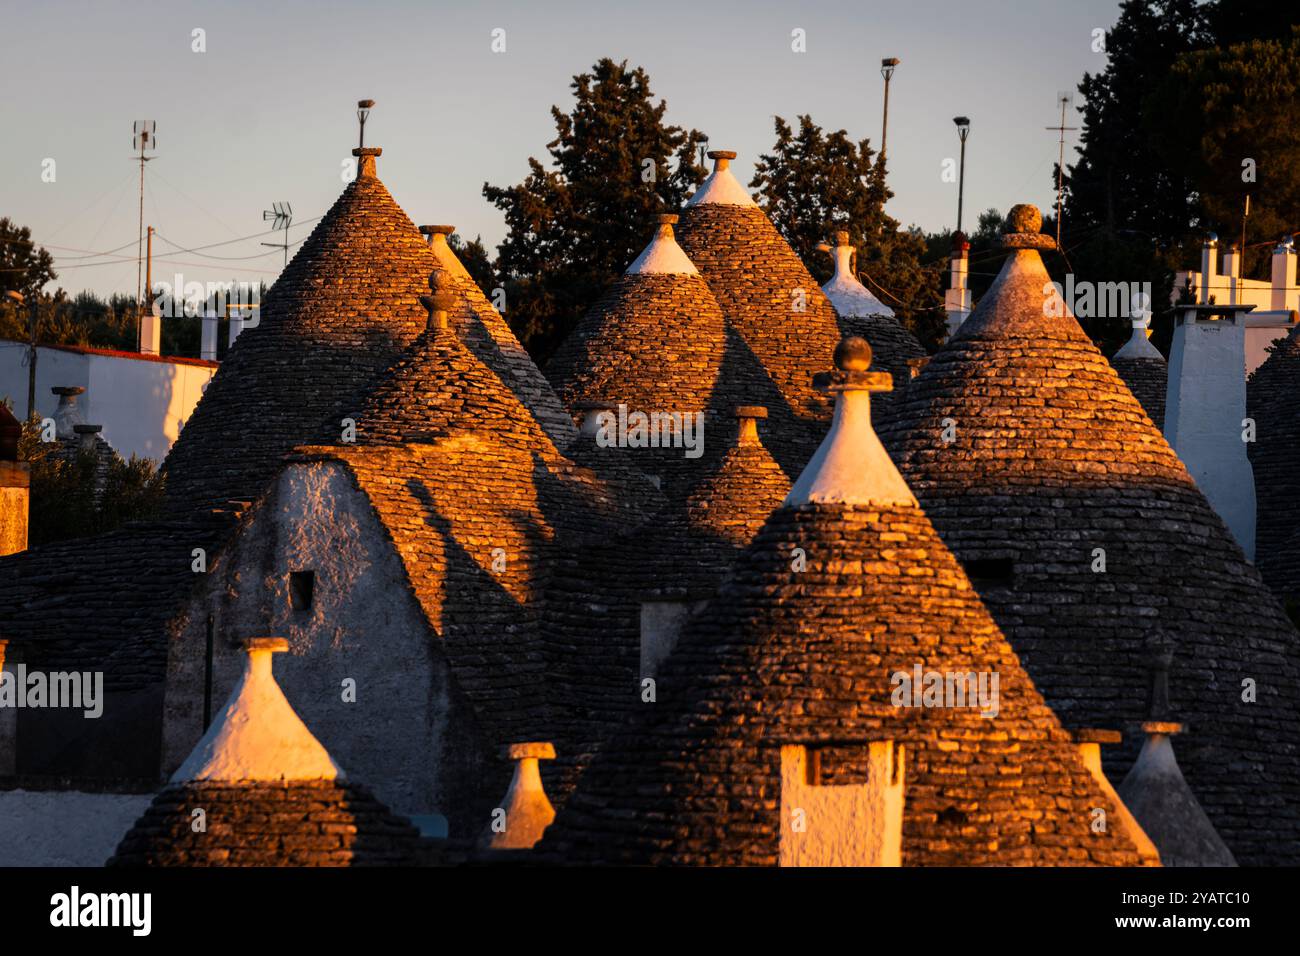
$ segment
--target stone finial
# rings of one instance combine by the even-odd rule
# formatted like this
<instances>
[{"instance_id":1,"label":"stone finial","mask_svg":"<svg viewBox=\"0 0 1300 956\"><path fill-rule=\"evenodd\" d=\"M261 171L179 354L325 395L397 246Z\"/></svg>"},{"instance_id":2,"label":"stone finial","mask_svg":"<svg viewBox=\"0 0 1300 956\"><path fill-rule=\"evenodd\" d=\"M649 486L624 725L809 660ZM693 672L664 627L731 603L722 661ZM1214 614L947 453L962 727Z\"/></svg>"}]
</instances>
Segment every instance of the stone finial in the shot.
<instances>
[{"instance_id":1,"label":"stone finial","mask_svg":"<svg viewBox=\"0 0 1300 956\"><path fill-rule=\"evenodd\" d=\"M834 354L836 371L819 373L812 378L817 390L836 395L836 406L830 430L785 499L784 506L824 503L916 506L916 500L875 433L870 416L870 392L893 390L891 373L869 371L872 355L870 345L859 336L848 336L838 345Z\"/></svg>"},{"instance_id":2,"label":"stone finial","mask_svg":"<svg viewBox=\"0 0 1300 956\"><path fill-rule=\"evenodd\" d=\"M670 227L678 223L680 216L677 214L658 214L655 221L661 226L668 226Z\"/></svg>"},{"instance_id":3,"label":"stone finial","mask_svg":"<svg viewBox=\"0 0 1300 956\"><path fill-rule=\"evenodd\" d=\"M1169 675L1173 659L1174 641L1166 635L1156 634L1149 637L1146 642L1148 654L1150 677L1149 716L1152 721L1168 720L1172 712L1169 691Z\"/></svg>"},{"instance_id":4,"label":"stone finial","mask_svg":"<svg viewBox=\"0 0 1300 956\"><path fill-rule=\"evenodd\" d=\"M242 642L246 653L243 672L229 699L187 759L171 778L174 783L209 781L233 783L344 779L344 774L289 704L273 675L272 656L289 650L287 639L275 637L252 637Z\"/></svg>"},{"instance_id":5,"label":"stone finial","mask_svg":"<svg viewBox=\"0 0 1300 956\"><path fill-rule=\"evenodd\" d=\"M834 240L837 247L849 246L851 243L850 232L847 230L838 230L834 232Z\"/></svg>"},{"instance_id":6,"label":"stone finial","mask_svg":"<svg viewBox=\"0 0 1300 956\"><path fill-rule=\"evenodd\" d=\"M352 155L359 158L357 173L357 178L377 178L376 158L382 155L382 148L376 147L358 147L351 151Z\"/></svg>"},{"instance_id":7,"label":"stone finial","mask_svg":"<svg viewBox=\"0 0 1300 956\"><path fill-rule=\"evenodd\" d=\"M714 150L706 153L707 157L715 161L715 172L725 170L729 168L729 163L737 157L737 153L733 151L723 150Z\"/></svg>"},{"instance_id":8,"label":"stone finial","mask_svg":"<svg viewBox=\"0 0 1300 956\"><path fill-rule=\"evenodd\" d=\"M736 406L732 411L738 422L737 439L737 445L755 445L760 443L757 428L757 421L768 418L768 409L764 406Z\"/></svg>"},{"instance_id":9,"label":"stone finial","mask_svg":"<svg viewBox=\"0 0 1300 956\"><path fill-rule=\"evenodd\" d=\"M1056 248L1054 239L1040 232L1043 217L1037 207L1031 204L1016 204L1009 211L1004 223L1003 247L1048 250Z\"/></svg>"},{"instance_id":10,"label":"stone finial","mask_svg":"<svg viewBox=\"0 0 1300 956\"><path fill-rule=\"evenodd\" d=\"M448 237L455 232L455 226L447 224L433 224L431 225L420 225L418 229L421 235L425 237L431 245L435 241L434 237L439 236Z\"/></svg>"},{"instance_id":11,"label":"stone finial","mask_svg":"<svg viewBox=\"0 0 1300 956\"><path fill-rule=\"evenodd\" d=\"M555 811L545 792L540 775L538 761L554 759L556 754L553 744L546 742L526 742L511 744L503 748L503 756L515 762L514 774L504 801L481 837L481 845L489 849L530 849L538 842L555 817Z\"/></svg>"},{"instance_id":12,"label":"stone finial","mask_svg":"<svg viewBox=\"0 0 1300 956\"><path fill-rule=\"evenodd\" d=\"M79 440L81 450L87 452L94 452L96 448L96 438L102 430L103 425L81 424L76 424L73 429Z\"/></svg>"},{"instance_id":13,"label":"stone finial","mask_svg":"<svg viewBox=\"0 0 1300 956\"><path fill-rule=\"evenodd\" d=\"M1160 858L1158 850L1137 819L1129 810L1104 773L1101 756L1101 746L1120 744L1123 735L1117 730L1089 728L1073 730L1073 737L1081 760L1102 793L1112 801L1117 814L1119 827L1131 840L1146 865L1158 865Z\"/></svg>"},{"instance_id":14,"label":"stone finial","mask_svg":"<svg viewBox=\"0 0 1300 956\"><path fill-rule=\"evenodd\" d=\"M77 399L86 392L86 388L79 386L57 386L51 388L51 393L59 397L54 417L56 428L56 436L61 439L71 439L75 436L74 427L84 421Z\"/></svg>"},{"instance_id":15,"label":"stone finial","mask_svg":"<svg viewBox=\"0 0 1300 956\"><path fill-rule=\"evenodd\" d=\"M448 272L442 269L434 269L429 276L429 287L432 294L420 297L420 301L428 313L427 328L431 331L437 329L446 329L448 325L448 313L455 305L456 299Z\"/></svg>"}]
</instances>

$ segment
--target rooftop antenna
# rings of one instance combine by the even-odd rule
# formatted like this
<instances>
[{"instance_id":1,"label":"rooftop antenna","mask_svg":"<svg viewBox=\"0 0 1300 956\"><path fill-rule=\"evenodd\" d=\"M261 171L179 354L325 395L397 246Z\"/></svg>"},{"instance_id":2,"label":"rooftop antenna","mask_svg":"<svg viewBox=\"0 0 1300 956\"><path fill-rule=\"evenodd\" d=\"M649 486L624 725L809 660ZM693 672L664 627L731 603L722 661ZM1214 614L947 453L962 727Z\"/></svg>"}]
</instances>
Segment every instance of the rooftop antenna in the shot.
<instances>
[{"instance_id":1,"label":"rooftop antenna","mask_svg":"<svg viewBox=\"0 0 1300 956\"><path fill-rule=\"evenodd\" d=\"M142 274L144 235L143 214L145 162L157 157L146 156L146 151L156 150L156 122L151 120L136 120L133 125L133 149L138 154L132 158L139 161L140 166L139 189L139 218L137 252L137 324L139 324L142 307Z\"/></svg>"},{"instance_id":2,"label":"rooftop antenna","mask_svg":"<svg viewBox=\"0 0 1300 956\"><path fill-rule=\"evenodd\" d=\"M1061 228L1062 208L1064 132L1077 130L1077 127L1065 127L1065 116L1067 108L1073 103L1073 95L1068 91L1057 91L1057 99L1061 112L1060 126L1056 127L1046 127L1047 130L1055 130L1059 132L1059 142L1056 213L1056 238L1057 248L1061 249Z\"/></svg>"},{"instance_id":3,"label":"rooftop antenna","mask_svg":"<svg viewBox=\"0 0 1300 956\"><path fill-rule=\"evenodd\" d=\"M364 149L364 126L371 109L375 105L375 101L370 99L358 101L357 108L357 114L360 125L359 147Z\"/></svg>"},{"instance_id":4,"label":"rooftop antenna","mask_svg":"<svg viewBox=\"0 0 1300 956\"><path fill-rule=\"evenodd\" d=\"M287 252L289 247L288 234L288 229L292 221L292 209L289 203L273 202L271 210L263 210L263 221L273 221L272 230L284 229L284 239L283 243L262 242L260 245L284 249L284 265L287 266Z\"/></svg>"}]
</instances>

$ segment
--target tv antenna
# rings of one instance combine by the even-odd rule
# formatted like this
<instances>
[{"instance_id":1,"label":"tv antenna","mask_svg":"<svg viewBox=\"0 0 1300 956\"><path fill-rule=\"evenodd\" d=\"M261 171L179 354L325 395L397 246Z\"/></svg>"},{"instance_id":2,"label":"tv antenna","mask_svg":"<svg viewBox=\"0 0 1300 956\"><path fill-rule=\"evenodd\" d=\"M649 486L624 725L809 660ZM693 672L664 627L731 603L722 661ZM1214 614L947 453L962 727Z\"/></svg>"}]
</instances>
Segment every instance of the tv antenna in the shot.
<instances>
[{"instance_id":1,"label":"tv antenna","mask_svg":"<svg viewBox=\"0 0 1300 956\"><path fill-rule=\"evenodd\" d=\"M146 155L147 151L156 150L156 123L152 120L136 120L133 125L133 150L137 155L131 157L140 163L139 193L139 219L137 253L137 322L141 313L142 305L142 294L141 290L144 236L143 215L145 163L155 157Z\"/></svg>"},{"instance_id":2,"label":"tv antenna","mask_svg":"<svg viewBox=\"0 0 1300 956\"><path fill-rule=\"evenodd\" d=\"M1059 132L1059 142L1056 215L1056 247L1060 250L1062 209L1064 132L1073 131L1078 128L1065 126L1065 116L1067 108L1073 103L1073 94L1068 91L1057 91L1057 99L1061 112L1060 124L1056 127L1046 127L1047 130L1055 130Z\"/></svg>"},{"instance_id":3,"label":"tv antenna","mask_svg":"<svg viewBox=\"0 0 1300 956\"><path fill-rule=\"evenodd\" d=\"M292 220L292 209L289 203L273 202L271 210L263 210L263 221L273 221L272 230L284 230L284 239L282 243L261 242L261 245L277 248L282 248L284 252L284 263L287 267L287 252L290 245L288 239L288 230Z\"/></svg>"}]
</instances>

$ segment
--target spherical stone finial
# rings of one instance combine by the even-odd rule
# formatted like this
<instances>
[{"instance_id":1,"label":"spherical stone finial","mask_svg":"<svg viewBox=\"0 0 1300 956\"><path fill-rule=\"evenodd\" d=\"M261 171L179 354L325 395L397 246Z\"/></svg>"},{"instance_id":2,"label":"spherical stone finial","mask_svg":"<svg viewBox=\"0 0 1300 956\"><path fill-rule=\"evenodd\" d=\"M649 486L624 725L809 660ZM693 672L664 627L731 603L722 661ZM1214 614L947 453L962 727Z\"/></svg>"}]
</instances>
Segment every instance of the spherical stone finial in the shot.
<instances>
[{"instance_id":1,"label":"spherical stone finial","mask_svg":"<svg viewBox=\"0 0 1300 956\"><path fill-rule=\"evenodd\" d=\"M1008 234L1036 234L1040 232L1042 224L1042 215L1038 208L1031 204L1015 204L1009 211L1005 221L1004 232Z\"/></svg>"},{"instance_id":2,"label":"spherical stone finial","mask_svg":"<svg viewBox=\"0 0 1300 956\"><path fill-rule=\"evenodd\" d=\"M869 344L864 338L857 336L850 336L843 339L837 346L834 353L834 364L840 370L845 372L869 370L872 359L872 350Z\"/></svg>"},{"instance_id":3,"label":"spherical stone finial","mask_svg":"<svg viewBox=\"0 0 1300 956\"><path fill-rule=\"evenodd\" d=\"M837 230L834 234L835 246L846 246L850 245L850 233L846 230Z\"/></svg>"},{"instance_id":4,"label":"spherical stone finial","mask_svg":"<svg viewBox=\"0 0 1300 956\"><path fill-rule=\"evenodd\" d=\"M421 301L429 311L431 319L438 312L447 313L455 306L456 298L450 274L444 269L434 269L429 276L428 284L432 294L428 296L421 297Z\"/></svg>"}]
</instances>

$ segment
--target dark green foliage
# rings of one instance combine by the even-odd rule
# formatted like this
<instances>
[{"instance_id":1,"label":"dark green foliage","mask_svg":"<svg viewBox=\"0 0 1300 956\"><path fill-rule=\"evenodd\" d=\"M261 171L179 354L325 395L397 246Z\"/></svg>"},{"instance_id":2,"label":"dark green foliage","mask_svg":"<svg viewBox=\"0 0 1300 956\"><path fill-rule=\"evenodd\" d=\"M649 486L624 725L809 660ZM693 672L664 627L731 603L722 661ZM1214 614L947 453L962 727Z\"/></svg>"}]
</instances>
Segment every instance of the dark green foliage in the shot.
<instances>
[{"instance_id":1,"label":"dark green foliage","mask_svg":"<svg viewBox=\"0 0 1300 956\"><path fill-rule=\"evenodd\" d=\"M572 81L575 102L568 114L552 106L557 137L547 145L550 166L530 157L528 175L522 183L505 188L484 184L483 195L504 213L509 234L499 248L495 271L506 292L505 318L537 361L543 362L605 289L637 255L651 237L654 214L676 211L705 174L696 156L704 135L665 123L666 102L654 100L647 72L605 57Z\"/></svg>"},{"instance_id":2,"label":"dark green foliage","mask_svg":"<svg viewBox=\"0 0 1300 956\"><path fill-rule=\"evenodd\" d=\"M901 229L898 222L886 214L883 206L892 195L885 183L885 169L866 139L855 143L843 129L828 133L814 123L809 115L801 115L797 132L781 117L775 117L776 139L772 151L761 156L750 185L765 210L820 284L833 274L832 258L817 247L829 241L836 230L847 230L857 250L856 265L860 280L887 305L924 345L932 348L943 329L942 296L939 284L944 265L926 261L926 241L918 231Z\"/></svg>"}]
</instances>

